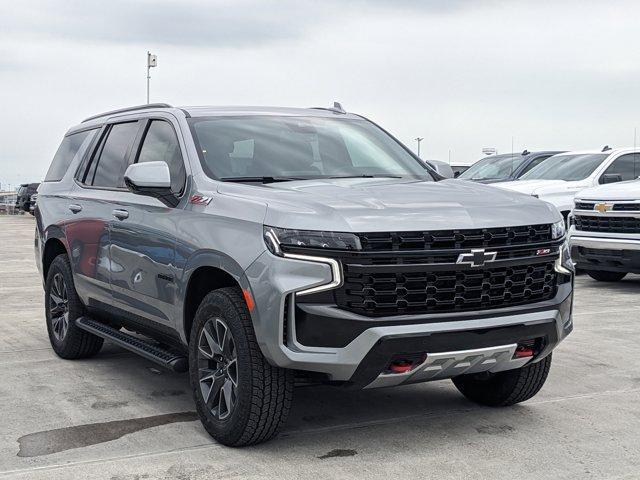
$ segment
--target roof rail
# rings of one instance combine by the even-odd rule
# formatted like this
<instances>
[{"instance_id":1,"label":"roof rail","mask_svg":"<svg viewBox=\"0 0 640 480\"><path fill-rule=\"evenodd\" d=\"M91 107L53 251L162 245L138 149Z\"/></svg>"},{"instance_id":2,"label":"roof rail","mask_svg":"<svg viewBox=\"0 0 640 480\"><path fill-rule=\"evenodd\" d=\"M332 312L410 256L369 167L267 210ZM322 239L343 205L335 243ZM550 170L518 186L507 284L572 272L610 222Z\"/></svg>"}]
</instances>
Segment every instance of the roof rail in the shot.
<instances>
[{"instance_id":1,"label":"roof rail","mask_svg":"<svg viewBox=\"0 0 640 480\"><path fill-rule=\"evenodd\" d=\"M91 116L83 120L82 123L92 120L100 118L106 116L119 113L123 113L131 111L147 109L158 108L171 108L172 106L166 103L153 103L151 104L147 104L130 107L119 109L114 110Z\"/></svg>"}]
</instances>

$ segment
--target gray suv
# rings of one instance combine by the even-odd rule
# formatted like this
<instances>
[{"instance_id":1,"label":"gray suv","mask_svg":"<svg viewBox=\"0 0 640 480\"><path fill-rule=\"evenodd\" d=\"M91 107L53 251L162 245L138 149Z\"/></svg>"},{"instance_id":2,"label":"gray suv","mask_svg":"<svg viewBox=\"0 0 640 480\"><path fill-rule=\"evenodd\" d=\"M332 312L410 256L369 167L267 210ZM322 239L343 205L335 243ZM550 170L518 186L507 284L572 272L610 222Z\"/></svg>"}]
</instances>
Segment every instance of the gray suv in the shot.
<instances>
[{"instance_id":1,"label":"gray suv","mask_svg":"<svg viewBox=\"0 0 640 480\"><path fill-rule=\"evenodd\" d=\"M543 386L551 364L551 352L572 329L572 271L562 218L555 207L531 197L470 182L440 179L395 138L371 121L335 106L327 109L208 107L174 108L163 103L104 113L69 129L38 192L35 250L45 289L46 322L52 347L62 359L79 359L97 354L105 339L176 371L188 371L197 410L206 430L222 444L237 446L267 441L284 423L292 401L294 379L365 388L383 387L449 378L466 397L483 405L504 406L530 399Z\"/></svg>"}]
</instances>

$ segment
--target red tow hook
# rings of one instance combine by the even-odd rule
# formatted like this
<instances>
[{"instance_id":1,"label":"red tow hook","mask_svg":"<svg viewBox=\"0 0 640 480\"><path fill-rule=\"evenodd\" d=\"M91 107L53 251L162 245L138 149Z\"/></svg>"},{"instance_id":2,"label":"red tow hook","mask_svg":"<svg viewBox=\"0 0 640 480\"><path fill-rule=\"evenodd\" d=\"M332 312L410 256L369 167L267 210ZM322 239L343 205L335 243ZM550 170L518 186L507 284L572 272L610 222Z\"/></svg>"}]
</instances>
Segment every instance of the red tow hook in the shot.
<instances>
[{"instance_id":1,"label":"red tow hook","mask_svg":"<svg viewBox=\"0 0 640 480\"><path fill-rule=\"evenodd\" d=\"M392 373L396 374L400 374L409 372L413 367L413 363L409 362L397 362L399 363L395 363L391 364L389 368Z\"/></svg>"},{"instance_id":2,"label":"red tow hook","mask_svg":"<svg viewBox=\"0 0 640 480\"><path fill-rule=\"evenodd\" d=\"M520 345L516 349L514 354L514 358L522 358L533 357L534 353L533 349L532 348Z\"/></svg>"}]
</instances>

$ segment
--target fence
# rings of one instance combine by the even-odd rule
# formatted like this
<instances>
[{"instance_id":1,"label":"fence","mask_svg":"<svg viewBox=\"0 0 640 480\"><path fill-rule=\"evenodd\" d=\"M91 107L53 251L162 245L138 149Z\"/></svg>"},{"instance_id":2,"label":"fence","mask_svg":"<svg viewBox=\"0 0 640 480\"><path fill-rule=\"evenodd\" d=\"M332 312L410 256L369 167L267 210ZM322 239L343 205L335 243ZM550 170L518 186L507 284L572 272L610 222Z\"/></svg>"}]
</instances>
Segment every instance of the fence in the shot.
<instances>
[{"instance_id":1,"label":"fence","mask_svg":"<svg viewBox=\"0 0 640 480\"><path fill-rule=\"evenodd\" d=\"M24 212L16 208L17 192L0 192L0 215L12 215L23 214Z\"/></svg>"}]
</instances>

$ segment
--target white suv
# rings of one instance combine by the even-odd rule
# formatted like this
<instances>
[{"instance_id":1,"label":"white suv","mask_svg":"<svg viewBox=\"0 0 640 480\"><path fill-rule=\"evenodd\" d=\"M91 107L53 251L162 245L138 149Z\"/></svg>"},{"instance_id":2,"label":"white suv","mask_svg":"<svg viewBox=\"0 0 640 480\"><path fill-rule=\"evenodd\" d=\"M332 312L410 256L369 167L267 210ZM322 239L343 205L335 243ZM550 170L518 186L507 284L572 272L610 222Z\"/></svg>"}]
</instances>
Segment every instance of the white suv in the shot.
<instances>
[{"instance_id":1,"label":"white suv","mask_svg":"<svg viewBox=\"0 0 640 480\"><path fill-rule=\"evenodd\" d=\"M640 273L640 180L637 180L583 190L576 196L571 229L571 255L578 268L583 269L594 279L608 282L619 281L629 273ZM640 153L637 157L637 168L640 167Z\"/></svg>"},{"instance_id":2,"label":"white suv","mask_svg":"<svg viewBox=\"0 0 640 480\"><path fill-rule=\"evenodd\" d=\"M579 151L562 153L551 157L515 181L496 184L497 187L525 193L534 196L551 203L556 206L566 219L573 207L575 194L583 189L604 184L637 179L640 174L640 149L617 149L613 150L605 148L601 151Z\"/></svg>"}]
</instances>

